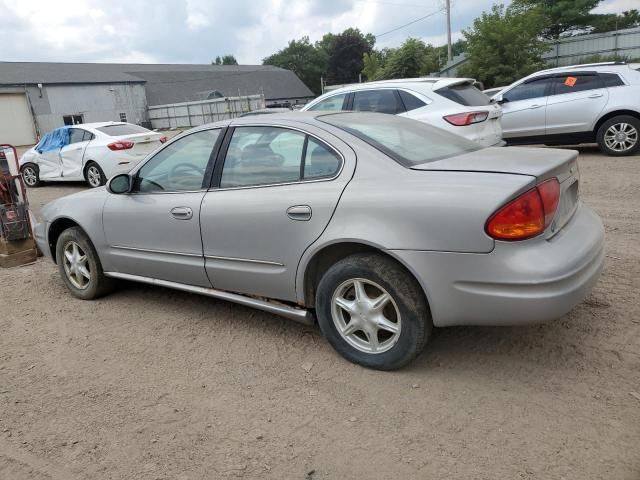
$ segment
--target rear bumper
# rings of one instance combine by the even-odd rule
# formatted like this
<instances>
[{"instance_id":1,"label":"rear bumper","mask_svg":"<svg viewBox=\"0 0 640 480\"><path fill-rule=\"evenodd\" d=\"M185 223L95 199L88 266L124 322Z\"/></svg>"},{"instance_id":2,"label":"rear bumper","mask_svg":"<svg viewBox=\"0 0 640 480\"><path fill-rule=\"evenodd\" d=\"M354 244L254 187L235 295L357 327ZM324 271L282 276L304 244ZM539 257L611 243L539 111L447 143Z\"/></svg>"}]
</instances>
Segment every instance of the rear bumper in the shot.
<instances>
[{"instance_id":1,"label":"rear bumper","mask_svg":"<svg viewBox=\"0 0 640 480\"><path fill-rule=\"evenodd\" d=\"M590 209L581 205L567 225L555 236L549 240L539 237L521 242L497 242L494 250L488 254L473 254L438 252L393 251L414 273L427 293L435 326L468 325L513 325L547 321L561 317L587 296L598 279L604 261L604 230L600 218Z\"/></svg>"}]
</instances>

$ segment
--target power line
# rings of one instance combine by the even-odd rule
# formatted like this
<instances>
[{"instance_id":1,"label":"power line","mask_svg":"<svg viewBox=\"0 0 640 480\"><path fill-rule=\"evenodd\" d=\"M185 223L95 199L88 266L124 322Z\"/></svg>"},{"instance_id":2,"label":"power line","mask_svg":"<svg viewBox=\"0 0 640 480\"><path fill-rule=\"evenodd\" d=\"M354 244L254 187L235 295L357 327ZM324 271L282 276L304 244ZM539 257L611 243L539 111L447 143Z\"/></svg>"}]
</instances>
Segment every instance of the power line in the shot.
<instances>
[{"instance_id":1,"label":"power line","mask_svg":"<svg viewBox=\"0 0 640 480\"><path fill-rule=\"evenodd\" d=\"M441 7L440 9L427 15L421 17L407 23L394 28L390 30L380 34L375 35L376 38L383 36L401 29L411 25L442 12L443 10Z\"/></svg>"}]
</instances>

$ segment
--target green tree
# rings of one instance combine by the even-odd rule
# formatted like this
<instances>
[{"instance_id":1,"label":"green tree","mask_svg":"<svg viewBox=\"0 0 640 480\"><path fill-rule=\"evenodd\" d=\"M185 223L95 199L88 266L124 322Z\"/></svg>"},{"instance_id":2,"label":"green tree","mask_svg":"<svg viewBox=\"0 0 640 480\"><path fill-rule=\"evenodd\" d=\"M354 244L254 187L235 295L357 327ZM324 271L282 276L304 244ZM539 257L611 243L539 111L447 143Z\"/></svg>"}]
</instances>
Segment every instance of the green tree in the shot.
<instances>
[{"instance_id":1,"label":"green tree","mask_svg":"<svg viewBox=\"0 0 640 480\"><path fill-rule=\"evenodd\" d=\"M471 28L463 31L466 42L469 61L464 64L458 73L462 76L473 77L483 82L486 88L508 84L543 67L541 56L549 47L538 37L544 19L537 10L513 8L509 6L506 10L503 5L494 5L489 13L485 12L475 20Z\"/></svg>"},{"instance_id":2,"label":"green tree","mask_svg":"<svg viewBox=\"0 0 640 480\"><path fill-rule=\"evenodd\" d=\"M512 4L512 8L520 8L528 10L537 10L543 18L544 22L543 28L541 28L540 33L544 38L552 39L556 39L563 35L578 31L582 31L590 27L595 16L590 13L603 0L514 0Z\"/></svg>"},{"instance_id":3,"label":"green tree","mask_svg":"<svg viewBox=\"0 0 640 480\"><path fill-rule=\"evenodd\" d=\"M218 56L217 56L215 60L210 63L217 65L238 65L238 63L235 57L231 54L226 54L228 55Z\"/></svg>"},{"instance_id":4,"label":"green tree","mask_svg":"<svg viewBox=\"0 0 640 480\"><path fill-rule=\"evenodd\" d=\"M592 15L591 25L592 29L590 33L599 33L640 26L640 12L636 8L631 10L622 12L621 15L611 14Z\"/></svg>"},{"instance_id":5,"label":"green tree","mask_svg":"<svg viewBox=\"0 0 640 480\"><path fill-rule=\"evenodd\" d=\"M287 69L293 71L313 92L317 94L321 93L321 77L326 70L327 66L327 58L325 52L317 48L309 42L309 37L304 37L299 40L291 40L286 47L275 53L263 59L263 65L271 65Z\"/></svg>"},{"instance_id":6,"label":"green tree","mask_svg":"<svg viewBox=\"0 0 640 480\"><path fill-rule=\"evenodd\" d=\"M412 78L426 75L439 69L439 63L436 49L431 45L425 43L419 39L409 38L398 48L393 51L388 57L383 70L383 75L385 79L402 78Z\"/></svg>"},{"instance_id":7,"label":"green tree","mask_svg":"<svg viewBox=\"0 0 640 480\"><path fill-rule=\"evenodd\" d=\"M375 44L375 37L371 34L364 34L358 29L349 28L337 35L325 36L321 42L322 46L327 49L327 78L330 83L348 83L358 81L358 77L362 70L364 65L363 60L364 54L372 51Z\"/></svg>"}]
</instances>

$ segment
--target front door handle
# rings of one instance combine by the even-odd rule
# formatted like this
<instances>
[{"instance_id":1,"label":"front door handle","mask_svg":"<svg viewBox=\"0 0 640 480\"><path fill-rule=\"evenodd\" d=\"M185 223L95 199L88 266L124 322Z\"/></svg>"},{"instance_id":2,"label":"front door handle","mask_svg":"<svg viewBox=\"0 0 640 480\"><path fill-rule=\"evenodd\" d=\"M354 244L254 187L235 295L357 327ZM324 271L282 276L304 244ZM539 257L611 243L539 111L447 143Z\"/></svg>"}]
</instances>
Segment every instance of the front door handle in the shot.
<instances>
[{"instance_id":1,"label":"front door handle","mask_svg":"<svg viewBox=\"0 0 640 480\"><path fill-rule=\"evenodd\" d=\"M542 107L543 105L538 104L534 104L530 106L529 105L529 109L536 109Z\"/></svg>"},{"instance_id":2,"label":"front door handle","mask_svg":"<svg viewBox=\"0 0 640 480\"><path fill-rule=\"evenodd\" d=\"M603 96L603 94L601 93L596 93L589 95L588 98L593 99L599 98Z\"/></svg>"},{"instance_id":3,"label":"front door handle","mask_svg":"<svg viewBox=\"0 0 640 480\"><path fill-rule=\"evenodd\" d=\"M312 216L312 210L310 206L306 205L295 205L297 206L292 206L288 208L286 212L288 217L293 220L300 221L309 221Z\"/></svg>"},{"instance_id":4,"label":"front door handle","mask_svg":"<svg viewBox=\"0 0 640 480\"><path fill-rule=\"evenodd\" d=\"M193 215L193 212L191 208L187 207L175 207L170 212L173 217L180 220L187 220L192 219Z\"/></svg>"}]
</instances>

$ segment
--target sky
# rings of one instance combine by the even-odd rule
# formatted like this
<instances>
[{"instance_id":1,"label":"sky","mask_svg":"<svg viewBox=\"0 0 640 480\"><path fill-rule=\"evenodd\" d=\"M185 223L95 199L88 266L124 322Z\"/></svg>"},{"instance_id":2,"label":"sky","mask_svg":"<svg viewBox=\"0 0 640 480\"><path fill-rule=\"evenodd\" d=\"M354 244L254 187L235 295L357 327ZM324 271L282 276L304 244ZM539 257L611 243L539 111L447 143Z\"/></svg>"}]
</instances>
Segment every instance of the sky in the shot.
<instances>
[{"instance_id":1,"label":"sky","mask_svg":"<svg viewBox=\"0 0 640 480\"><path fill-rule=\"evenodd\" d=\"M319 40L325 32L338 33L349 27L358 27L362 32L378 35L377 48L399 46L409 36L420 38L437 46L446 43L446 27L443 0L130 0L0 0L0 16L3 20L3 27L0 31L0 61L117 62L162 63L208 63L218 55L234 54L241 64L260 64L263 58L286 46L289 40L309 36L312 41ZM468 27L481 12L491 8L494 0L451 0L453 39L461 38L461 29ZM638 7L638 0L604 0L596 10L600 13L615 13ZM386 34L390 30L424 16L428 17L405 28Z\"/></svg>"}]
</instances>

